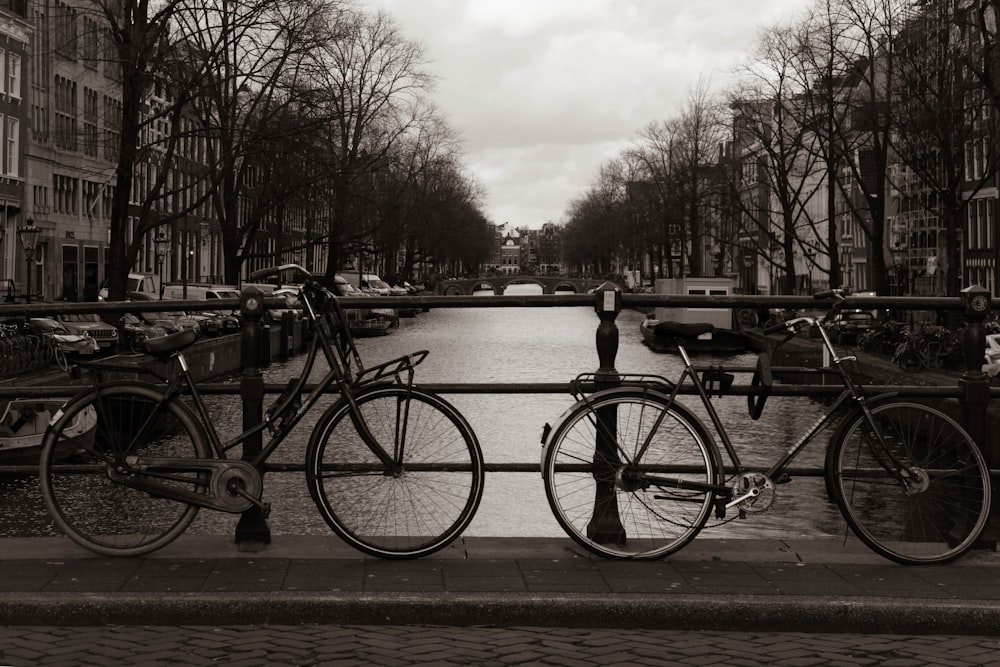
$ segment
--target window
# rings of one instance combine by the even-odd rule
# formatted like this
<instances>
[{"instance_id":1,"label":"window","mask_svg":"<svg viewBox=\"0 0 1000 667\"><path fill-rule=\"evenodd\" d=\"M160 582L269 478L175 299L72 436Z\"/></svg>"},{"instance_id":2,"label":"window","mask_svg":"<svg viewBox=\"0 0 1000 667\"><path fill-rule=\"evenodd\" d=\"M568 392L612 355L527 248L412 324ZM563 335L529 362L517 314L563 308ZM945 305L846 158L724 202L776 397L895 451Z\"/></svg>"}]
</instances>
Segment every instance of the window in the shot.
<instances>
[{"instance_id":1,"label":"window","mask_svg":"<svg viewBox=\"0 0 1000 667\"><path fill-rule=\"evenodd\" d=\"M54 140L57 147L69 150L77 150L77 122L76 99L76 83L64 77L56 76L54 94L55 110L55 135Z\"/></svg>"},{"instance_id":2,"label":"window","mask_svg":"<svg viewBox=\"0 0 1000 667\"><path fill-rule=\"evenodd\" d=\"M7 132L6 145L7 152L6 157L5 173L9 176L20 177L19 168L19 119L12 117L8 117L6 127Z\"/></svg>"},{"instance_id":3,"label":"window","mask_svg":"<svg viewBox=\"0 0 1000 667\"><path fill-rule=\"evenodd\" d=\"M55 174L53 175L54 209L54 213L71 214L76 214L78 211L77 198L78 180L74 178Z\"/></svg>"},{"instance_id":4,"label":"window","mask_svg":"<svg viewBox=\"0 0 1000 667\"><path fill-rule=\"evenodd\" d=\"M0 72L5 71L7 59L7 55L6 50L0 49ZM5 78L0 77L0 94L7 92L6 82L7 83Z\"/></svg>"},{"instance_id":5,"label":"window","mask_svg":"<svg viewBox=\"0 0 1000 667\"><path fill-rule=\"evenodd\" d=\"M71 60L76 60L77 41L76 10L63 2L56 2L54 9L54 49L60 55Z\"/></svg>"},{"instance_id":6,"label":"window","mask_svg":"<svg viewBox=\"0 0 1000 667\"><path fill-rule=\"evenodd\" d=\"M100 28L100 24L95 20L85 16L83 20L84 32L84 37L82 46L83 50L82 54L84 65L92 69L97 69L99 59L101 52L101 46L100 41L103 35Z\"/></svg>"},{"instance_id":7,"label":"window","mask_svg":"<svg viewBox=\"0 0 1000 667\"><path fill-rule=\"evenodd\" d=\"M120 135L122 108L121 102L112 97L104 96L103 100L104 110L104 150L103 159L113 161L117 159Z\"/></svg>"},{"instance_id":8,"label":"window","mask_svg":"<svg viewBox=\"0 0 1000 667\"><path fill-rule=\"evenodd\" d=\"M84 87L84 94L83 144L83 152L87 155L94 157L98 157L98 124L99 110L98 112L99 99L97 91Z\"/></svg>"},{"instance_id":9,"label":"window","mask_svg":"<svg viewBox=\"0 0 1000 667\"><path fill-rule=\"evenodd\" d=\"M8 70L7 81L7 91L11 98L19 100L22 98L21 91L21 59L20 55L13 53L9 53L7 60ZM3 63L0 63L1 68Z\"/></svg>"}]
</instances>

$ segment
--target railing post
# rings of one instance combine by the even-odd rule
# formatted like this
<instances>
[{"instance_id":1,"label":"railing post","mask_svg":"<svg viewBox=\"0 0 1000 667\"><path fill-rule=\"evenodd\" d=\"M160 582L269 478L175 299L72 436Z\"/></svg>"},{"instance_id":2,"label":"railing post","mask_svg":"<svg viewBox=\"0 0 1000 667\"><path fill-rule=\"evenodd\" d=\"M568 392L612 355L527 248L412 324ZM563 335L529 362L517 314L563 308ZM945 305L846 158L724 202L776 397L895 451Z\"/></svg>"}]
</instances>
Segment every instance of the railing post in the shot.
<instances>
[{"instance_id":1,"label":"railing post","mask_svg":"<svg viewBox=\"0 0 1000 667\"><path fill-rule=\"evenodd\" d=\"M252 286L243 289L241 293L240 308L244 321L241 343L242 367L240 390L243 406L243 427L244 431L261 423L263 419L264 382L260 367L263 347L263 331L260 323L263 312L263 293L257 288ZM242 513L235 532L235 543L252 542L268 544L271 540L270 528L260 508L253 506ZM248 459L260 453L262 446L262 434L258 433L245 441L243 445L243 458Z\"/></svg>"},{"instance_id":2,"label":"railing post","mask_svg":"<svg viewBox=\"0 0 1000 667\"><path fill-rule=\"evenodd\" d=\"M599 408L596 413L596 436L594 460L595 495L593 515L587 529L588 537L596 542L624 544L627 538L619 516L615 486L615 480L620 461L617 450L617 407ZM599 365L595 380L597 390L613 387L620 383L620 377L615 367L619 341L619 333L615 321L622 308L621 290L607 283L595 291L596 299L595 308L600 321L596 334L596 343Z\"/></svg>"},{"instance_id":3,"label":"railing post","mask_svg":"<svg viewBox=\"0 0 1000 667\"><path fill-rule=\"evenodd\" d=\"M990 396L988 375L982 370L985 356L986 341L984 321L990 311L991 297L990 291L977 285L971 285L961 291L965 320L963 351L965 367L959 383L963 425L978 446L991 470L1000 462L1000 453L997 438L989 438L987 410ZM992 517L982 537L993 542L998 538L997 490L995 485L991 485L993 493Z\"/></svg>"}]
</instances>

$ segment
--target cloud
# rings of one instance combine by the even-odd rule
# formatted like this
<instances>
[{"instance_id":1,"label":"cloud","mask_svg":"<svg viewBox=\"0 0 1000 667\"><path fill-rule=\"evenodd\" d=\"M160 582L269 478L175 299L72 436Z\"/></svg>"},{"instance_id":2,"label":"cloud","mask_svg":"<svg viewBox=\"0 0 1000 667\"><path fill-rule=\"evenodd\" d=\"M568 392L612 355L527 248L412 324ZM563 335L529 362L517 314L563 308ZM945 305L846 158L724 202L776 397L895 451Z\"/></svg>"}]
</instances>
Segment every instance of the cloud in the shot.
<instances>
[{"instance_id":1,"label":"cloud","mask_svg":"<svg viewBox=\"0 0 1000 667\"><path fill-rule=\"evenodd\" d=\"M759 27L790 18L789 9L804 9L802 0L764 0L760 2L639 0L367 0L368 7L384 10L396 18L405 34L425 46L431 72L440 79L434 100L451 125L465 139L466 161L487 191L487 214L494 221L531 226L562 219L571 200L585 193L602 163L618 154L648 123L677 115L698 77L709 77L721 86L737 60L746 54Z\"/></svg>"}]
</instances>

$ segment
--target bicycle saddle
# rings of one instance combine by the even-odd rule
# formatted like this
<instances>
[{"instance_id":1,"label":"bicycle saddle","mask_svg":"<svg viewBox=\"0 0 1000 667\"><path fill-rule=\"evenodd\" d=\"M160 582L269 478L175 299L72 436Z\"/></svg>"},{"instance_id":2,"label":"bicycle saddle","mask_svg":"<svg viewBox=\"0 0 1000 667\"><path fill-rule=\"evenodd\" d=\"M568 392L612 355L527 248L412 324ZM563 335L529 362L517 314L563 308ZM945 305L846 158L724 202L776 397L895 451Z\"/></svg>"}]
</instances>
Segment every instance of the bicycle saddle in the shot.
<instances>
[{"instance_id":1,"label":"bicycle saddle","mask_svg":"<svg viewBox=\"0 0 1000 667\"><path fill-rule=\"evenodd\" d=\"M662 321L653 326L653 333L659 337L677 337L689 339L696 339L704 333L715 333L715 326L710 323L684 323L673 321Z\"/></svg>"},{"instance_id":2,"label":"bicycle saddle","mask_svg":"<svg viewBox=\"0 0 1000 667\"><path fill-rule=\"evenodd\" d=\"M171 353L184 348L194 343L198 335L196 331L192 329L187 329L182 331L160 337L148 339L143 341L142 345L146 352L154 357L162 359L168 357Z\"/></svg>"}]
</instances>

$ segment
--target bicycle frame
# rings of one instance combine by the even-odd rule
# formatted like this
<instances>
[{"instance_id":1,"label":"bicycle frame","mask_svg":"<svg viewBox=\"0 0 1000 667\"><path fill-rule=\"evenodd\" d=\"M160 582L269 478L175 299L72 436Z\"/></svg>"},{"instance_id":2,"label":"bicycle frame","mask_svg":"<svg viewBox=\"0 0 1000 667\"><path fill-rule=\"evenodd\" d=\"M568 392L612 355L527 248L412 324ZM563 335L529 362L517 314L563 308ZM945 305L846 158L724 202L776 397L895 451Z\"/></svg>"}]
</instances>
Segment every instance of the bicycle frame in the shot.
<instances>
[{"instance_id":1,"label":"bicycle frame","mask_svg":"<svg viewBox=\"0 0 1000 667\"><path fill-rule=\"evenodd\" d=\"M221 439L210 418L207 406L197 388L182 350L171 355L177 362L177 369L167 380L160 404L185 393L190 396L216 458L226 461L228 452L268 429L272 436L256 455L245 461L259 470L284 439L332 386L337 386L341 400L349 404L352 421L363 441L392 475L400 470L405 441L393 443L393 451L389 453L371 432L355 401L356 389L391 376L396 383L412 386L415 366L427 355L425 351L365 369L349 332L344 311L335 297L330 297L334 306L331 312L319 313L304 287L300 294L305 306L306 315L313 328L302 372L269 409L261 422L225 441ZM331 368L303 399L308 379L321 352ZM115 364L97 363L95 368L116 369ZM407 405L403 415L402 434L406 433ZM100 395L100 382L94 382L95 391ZM339 346L336 338L339 333L343 347ZM407 376L405 383L399 379L404 372ZM351 371L351 359L355 363L356 371ZM293 413L285 413L297 404Z\"/></svg>"},{"instance_id":2,"label":"bicycle frame","mask_svg":"<svg viewBox=\"0 0 1000 667\"><path fill-rule=\"evenodd\" d=\"M726 509L743 501L745 497L733 498L733 489L725 483L726 473L740 475L748 472L741 461L738 453L698 373L711 369L695 366L683 345L683 340L675 339L684 367L680 377L665 394L668 399L667 409L673 405L682 386L689 380L694 387L733 466L729 471L720 466L717 482L713 484L646 474L641 475L643 480L650 483L690 490L709 491L727 500ZM804 317L792 319L785 323L790 332L799 324L817 324L824 346L831 355L832 362L845 388L835 399L833 403L771 466L764 474L770 479L777 480L803 450L834 421L837 415L845 405L852 402L861 407L879 442L882 446L880 456L888 452L881 432L874 424L874 420L861 389L841 366L842 362L851 361L856 357L837 355L831 340L822 325L822 319ZM650 429L635 458L641 461L668 410L664 410ZM907 477L908 471L893 460L893 468L900 471L900 477Z\"/></svg>"}]
</instances>

